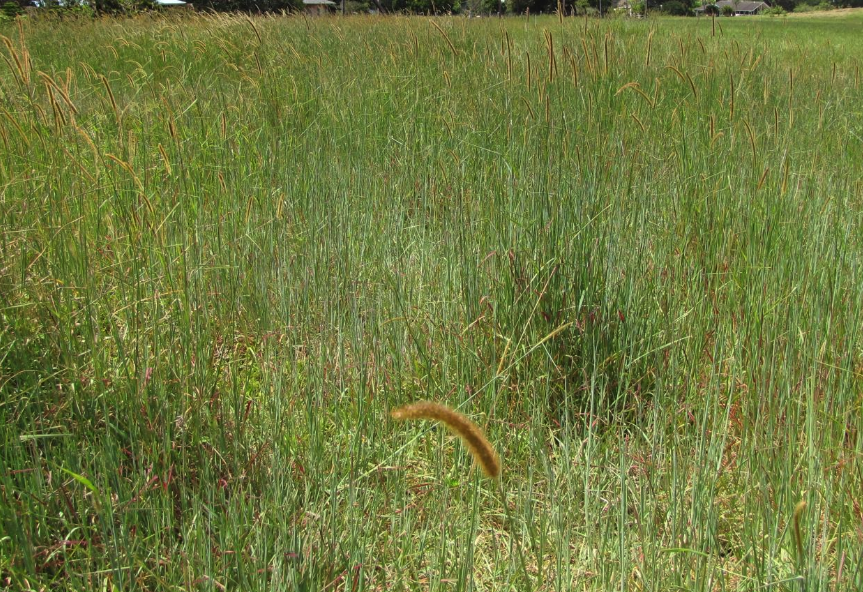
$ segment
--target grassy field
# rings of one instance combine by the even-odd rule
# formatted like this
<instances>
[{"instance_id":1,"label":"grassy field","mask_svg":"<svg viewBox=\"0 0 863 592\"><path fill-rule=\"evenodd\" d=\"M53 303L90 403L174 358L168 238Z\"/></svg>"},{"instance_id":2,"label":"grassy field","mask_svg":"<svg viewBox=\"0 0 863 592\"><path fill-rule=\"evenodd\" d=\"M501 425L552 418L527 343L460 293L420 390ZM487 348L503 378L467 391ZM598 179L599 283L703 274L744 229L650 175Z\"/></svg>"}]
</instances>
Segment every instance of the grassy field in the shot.
<instances>
[{"instance_id":1,"label":"grassy field","mask_svg":"<svg viewBox=\"0 0 863 592\"><path fill-rule=\"evenodd\" d=\"M190 15L177 20L29 21L3 24L0 105L0 587L16 590L382 590L859 591L863 584L863 15L839 18L622 20L361 18L327 19ZM504 461L500 482L483 477L460 441L434 424L392 421L389 410L422 398L447 403L482 425Z\"/></svg>"},{"instance_id":2,"label":"grassy field","mask_svg":"<svg viewBox=\"0 0 863 592\"><path fill-rule=\"evenodd\" d=\"M793 12L784 15L784 18L801 18L810 19L837 18L846 19L850 17L853 18L863 18L863 8L842 8L826 11L818 11L797 13Z\"/></svg>"}]
</instances>

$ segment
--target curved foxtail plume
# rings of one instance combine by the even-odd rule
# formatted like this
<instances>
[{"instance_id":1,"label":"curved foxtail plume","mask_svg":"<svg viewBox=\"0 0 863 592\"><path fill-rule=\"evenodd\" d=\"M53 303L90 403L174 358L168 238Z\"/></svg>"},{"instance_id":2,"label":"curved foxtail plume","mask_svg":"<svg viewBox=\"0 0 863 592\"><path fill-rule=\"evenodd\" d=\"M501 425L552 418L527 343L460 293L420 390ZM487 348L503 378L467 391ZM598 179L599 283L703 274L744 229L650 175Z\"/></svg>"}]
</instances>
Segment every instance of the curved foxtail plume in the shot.
<instances>
[{"instance_id":1,"label":"curved foxtail plume","mask_svg":"<svg viewBox=\"0 0 863 592\"><path fill-rule=\"evenodd\" d=\"M438 403L422 401L401 407L391 411L391 416L397 420L426 419L439 421L443 423L463 440L486 475L494 479L499 477L501 470L500 460L492 446L479 427L462 414Z\"/></svg>"}]
</instances>

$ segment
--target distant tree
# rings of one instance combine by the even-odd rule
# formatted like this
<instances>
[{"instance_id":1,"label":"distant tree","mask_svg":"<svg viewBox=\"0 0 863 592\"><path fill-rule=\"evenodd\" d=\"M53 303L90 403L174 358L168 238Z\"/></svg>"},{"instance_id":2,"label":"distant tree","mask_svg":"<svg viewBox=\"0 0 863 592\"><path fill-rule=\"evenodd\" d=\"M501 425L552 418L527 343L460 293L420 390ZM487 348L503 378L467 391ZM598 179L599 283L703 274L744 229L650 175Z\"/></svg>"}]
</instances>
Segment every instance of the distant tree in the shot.
<instances>
[{"instance_id":1,"label":"distant tree","mask_svg":"<svg viewBox=\"0 0 863 592\"><path fill-rule=\"evenodd\" d=\"M245 12L276 12L287 11L289 12L302 10L302 0L194 0L194 4L198 8L224 12L240 11Z\"/></svg>"},{"instance_id":2,"label":"distant tree","mask_svg":"<svg viewBox=\"0 0 863 592\"><path fill-rule=\"evenodd\" d=\"M669 15L676 16L688 16L692 14L691 8L678 0L671 0L663 4L663 12Z\"/></svg>"},{"instance_id":3,"label":"distant tree","mask_svg":"<svg viewBox=\"0 0 863 592\"><path fill-rule=\"evenodd\" d=\"M121 14L124 10L123 4L118 0L94 0L93 5L94 10L97 15L104 14Z\"/></svg>"},{"instance_id":4,"label":"distant tree","mask_svg":"<svg viewBox=\"0 0 863 592\"><path fill-rule=\"evenodd\" d=\"M734 16L734 7L730 5L725 5L721 7L721 12L722 16L727 16L725 17Z\"/></svg>"},{"instance_id":5,"label":"distant tree","mask_svg":"<svg viewBox=\"0 0 863 592\"><path fill-rule=\"evenodd\" d=\"M500 9L503 13L509 8L507 3L501 3L500 0L481 0L480 5L478 12L481 12L485 14L497 14Z\"/></svg>"},{"instance_id":6,"label":"distant tree","mask_svg":"<svg viewBox=\"0 0 863 592\"><path fill-rule=\"evenodd\" d=\"M452 4L452 0L445 2L440 2L429 0L380 0L380 9L386 12L404 12L425 14L428 13L445 12L451 8Z\"/></svg>"},{"instance_id":7,"label":"distant tree","mask_svg":"<svg viewBox=\"0 0 863 592\"><path fill-rule=\"evenodd\" d=\"M799 0L773 0L770 4L774 7L780 7L786 11L793 11L795 6L800 3Z\"/></svg>"},{"instance_id":8,"label":"distant tree","mask_svg":"<svg viewBox=\"0 0 863 592\"><path fill-rule=\"evenodd\" d=\"M514 14L523 14L529 10L531 14L555 14L560 7L564 15L577 14L585 14L592 7L594 8L598 6L600 0L561 0L560 4L555 0L512 0L508 3L510 11ZM613 0L601 0L604 9L608 9Z\"/></svg>"},{"instance_id":9,"label":"distant tree","mask_svg":"<svg viewBox=\"0 0 863 592\"><path fill-rule=\"evenodd\" d=\"M370 2L367 2L355 0L347 0L345 6L346 13L351 14L358 14L367 13L371 7Z\"/></svg>"},{"instance_id":10,"label":"distant tree","mask_svg":"<svg viewBox=\"0 0 863 592\"><path fill-rule=\"evenodd\" d=\"M539 0L512 0L508 4L509 10L514 14L520 15L523 14L529 10L531 13L536 14L541 11L541 4Z\"/></svg>"},{"instance_id":11,"label":"distant tree","mask_svg":"<svg viewBox=\"0 0 863 592\"><path fill-rule=\"evenodd\" d=\"M568 14L574 13L578 15L598 15L600 11L604 13L612 9L614 0L569 0L565 7L565 13Z\"/></svg>"},{"instance_id":12,"label":"distant tree","mask_svg":"<svg viewBox=\"0 0 863 592\"><path fill-rule=\"evenodd\" d=\"M0 6L0 17L4 17L8 19L13 19L17 16L24 13L23 9L17 2L8 1Z\"/></svg>"}]
</instances>

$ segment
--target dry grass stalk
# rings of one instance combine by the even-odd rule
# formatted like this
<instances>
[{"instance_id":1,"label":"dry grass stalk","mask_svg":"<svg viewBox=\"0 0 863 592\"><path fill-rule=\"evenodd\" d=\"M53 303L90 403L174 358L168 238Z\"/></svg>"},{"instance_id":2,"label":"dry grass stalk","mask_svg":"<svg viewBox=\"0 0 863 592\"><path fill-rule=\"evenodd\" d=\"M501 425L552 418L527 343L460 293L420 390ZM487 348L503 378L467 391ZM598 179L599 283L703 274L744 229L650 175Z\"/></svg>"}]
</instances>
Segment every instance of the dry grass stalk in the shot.
<instances>
[{"instance_id":1,"label":"dry grass stalk","mask_svg":"<svg viewBox=\"0 0 863 592\"><path fill-rule=\"evenodd\" d=\"M507 31L504 31L507 54L507 66L508 80L512 80L512 42Z\"/></svg>"},{"instance_id":2,"label":"dry grass stalk","mask_svg":"<svg viewBox=\"0 0 863 592\"><path fill-rule=\"evenodd\" d=\"M652 40L655 30L651 30L648 36L647 45L645 64L645 68L650 65L651 52L652 44Z\"/></svg>"},{"instance_id":3,"label":"dry grass stalk","mask_svg":"<svg viewBox=\"0 0 863 592\"><path fill-rule=\"evenodd\" d=\"M752 152L753 164L753 168L756 168L757 162L757 157L756 140L752 129L747 120L744 119L743 123L747 131L749 138Z\"/></svg>"},{"instance_id":4,"label":"dry grass stalk","mask_svg":"<svg viewBox=\"0 0 863 592\"><path fill-rule=\"evenodd\" d=\"M730 88L730 113L729 117L733 122L735 110L735 102L734 104L735 93L734 80L733 75L729 74Z\"/></svg>"},{"instance_id":5,"label":"dry grass stalk","mask_svg":"<svg viewBox=\"0 0 863 592\"><path fill-rule=\"evenodd\" d=\"M401 407L391 411L391 416L397 420L426 419L439 421L443 423L463 440L479 465L487 476L496 479L500 476L501 468L499 457L479 427L462 414L441 404L433 402L422 401Z\"/></svg>"},{"instance_id":6,"label":"dry grass stalk","mask_svg":"<svg viewBox=\"0 0 863 592\"><path fill-rule=\"evenodd\" d=\"M548 81L551 82L554 80L554 76L557 70L556 63L553 41L552 35L547 31L545 31L545 37L546 41L549 60L549 66Z\"/></svg>"},{"instance_id":7,"label":"dry grass stalk","mask_svg":"<svg viewBox=\"0 0 863 592\"><path fill-rule=\"evenodd\" d=\"M446 33L437 23L433 21L429 21L431 25L433 25L441 34L445 40L451 50L451 51L454 56L459 55L455 47L449 38Z\"/></svg>"}]
</instances>

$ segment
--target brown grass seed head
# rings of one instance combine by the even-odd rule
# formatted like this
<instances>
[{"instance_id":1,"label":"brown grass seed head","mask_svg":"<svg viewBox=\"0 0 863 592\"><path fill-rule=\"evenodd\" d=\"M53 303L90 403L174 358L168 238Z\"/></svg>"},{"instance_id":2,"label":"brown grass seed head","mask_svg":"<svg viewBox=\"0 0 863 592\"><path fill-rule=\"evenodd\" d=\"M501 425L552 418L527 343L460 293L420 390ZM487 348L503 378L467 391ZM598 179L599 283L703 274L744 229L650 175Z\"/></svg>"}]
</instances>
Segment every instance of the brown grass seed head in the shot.
<instances>
[{"instance_id":1,"label":"brown grass seed head","mask_svg":"<svg viewBox=\"0 0 863 592\"><path fill-rule=\"evenodd\" d=\"M486 475L494 479L498 478L501 472L501 464L498 456L492 446L479 427L462 414L439 403L423 401L401 407L391 411L391 416L397 420L426 419L439 421L443 423L463 440L468 447L471 453Z\"/></svg>"}]
</instances>

